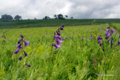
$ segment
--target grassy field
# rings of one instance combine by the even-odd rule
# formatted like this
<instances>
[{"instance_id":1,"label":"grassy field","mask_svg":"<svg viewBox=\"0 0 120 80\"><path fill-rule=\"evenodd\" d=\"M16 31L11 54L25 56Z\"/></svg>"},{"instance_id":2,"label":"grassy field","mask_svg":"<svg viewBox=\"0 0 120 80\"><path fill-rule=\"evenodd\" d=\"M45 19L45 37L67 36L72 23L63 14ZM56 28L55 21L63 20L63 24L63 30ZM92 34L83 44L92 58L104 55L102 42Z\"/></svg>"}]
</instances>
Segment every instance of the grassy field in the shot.
<instances>
[{"instance_id":1,"label":"grassy field","mask_svg":"<svg viewBox=\"0 0 120 80\"><path fill-rule=\"evenodd\" d=\"M39 19L35 20L31 19L32 20L23 20L17 21L13 20L12 22L4 22L0 21L0 27L1 29L5 28L3 29L8 28L22 28L37 27L50 27L61 26L62 24L66 26L73 26L88 25L92 25L96 24L96 25L100 24L113 23L119 23L120 21L120 19L65 19L67 20L52 19L45 20Z\"/></svg>"},{"instance_id":2,"label":"grassy field","mask_svg":"<svg viewBox=\"0 0 120 80\"><path fill-rule=\"evenodd\" d=\"M105 30L110 25L106 24L104 25L99 25L69 26L63 28L65 29L60 31L63 41L60 47L56 51L54 46L50 46L54 43L55 43L54 38L54 32L61 26L55 27L50 27L30 28L26 28L6 29L1 29L0 32L0 79L3 80L112 80L117 79L115 80L120 80L119 75L120 70L119 68L120 64L119 59L120 61L120 49L119 51L120 46L118 45L116 46L117 42L118 44L119 35L115 29L114 28L115 32L109 37L113 37L113 44L111 48L111 42L110 40L109 44L105 38ZM15 52L17 48L18 42L21 39L20 34L24 35L24 40L28 41L31 43L27 47L23 46L23 50L29 55L25 56L23 51L21 50L16 54L11 54ZM98 44L98 39L97 41L99 34L103 38L102 45L101 47L99 43ZM29 65L32 67L29 67L23 63L31 64ZM22 60L18 60L20 56L22 56Z\"/></svg>"}]
</instances>

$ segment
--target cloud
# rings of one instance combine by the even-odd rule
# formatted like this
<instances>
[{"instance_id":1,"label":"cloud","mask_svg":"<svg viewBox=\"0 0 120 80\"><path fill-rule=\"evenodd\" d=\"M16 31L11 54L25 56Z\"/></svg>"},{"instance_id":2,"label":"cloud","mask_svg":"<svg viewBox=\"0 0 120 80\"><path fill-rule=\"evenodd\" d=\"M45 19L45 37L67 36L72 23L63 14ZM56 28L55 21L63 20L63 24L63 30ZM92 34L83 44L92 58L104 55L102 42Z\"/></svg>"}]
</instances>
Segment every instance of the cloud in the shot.
<instances>
[{"instance_id":1,"label":"cloud","mask_svg":"<svg viewBox=\"0 0 120 80\"><path fill-rule=\"evenodd\" d=\"M14 17L15 15L19 15L22 16L23 19L35 19L33 18L41 19L45 16L49 16L49 17L53 18L55 14L59 14L68 15L69 19L71 17L79 19L96 18L120 18L120 11L118 10L120 7L119 2L120 4L120 1L118 0L113 0L115 1L111 0L0 0L0 15L7 14L12 15Z\"/></svg>"},{"instance_id":2,"label":"cloud","mask_svg":"<svg viewBox=\"0 0 120 80\"><path fill-rule=\"evenodd\" d=\"M120 15L119 17L120 11L119 13L117 9L119 9L120 5L119 4L119 0L113 0L115 1L109 0L83 0L85 1L79 0L74 0L74 3L73 0L70 0L73 4L71 9L70 10L69 15L74 16L74 18L116 18L120 17ZM114 12L115 15L113 15ZM112 15L111 17L109 16Z\"/></svg>"}]
</instances>

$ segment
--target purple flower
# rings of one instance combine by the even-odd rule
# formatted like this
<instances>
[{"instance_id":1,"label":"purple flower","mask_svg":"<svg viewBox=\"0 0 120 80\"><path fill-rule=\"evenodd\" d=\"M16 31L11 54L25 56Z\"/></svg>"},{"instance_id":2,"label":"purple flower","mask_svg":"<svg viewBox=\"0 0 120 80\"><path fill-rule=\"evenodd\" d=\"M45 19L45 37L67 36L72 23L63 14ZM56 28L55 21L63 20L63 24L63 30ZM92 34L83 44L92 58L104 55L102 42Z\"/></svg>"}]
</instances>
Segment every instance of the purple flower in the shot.
<instances>
[{"instance_id":1,"label":"purple flower","mask_svg":"<svg viewBox=\"0 0 120 80\"><path fill-rule=\"evenodd\" d=\"M110 39L107 41L109 44Z\"/></svg>"},{"instance_id":2,"label":"purple flower","mask_svg":"<svg viewBox=\"0 0 120 80\"><path fill-rule=\"evenodd\" d=\"M55 36L54 37L55 41L59 40L60 39L61 41L61 36L57 35Z\"/></svg>"},{"instance_id":3,"label":"purple flower","mask_svg":"<svg viewBox=\"0 0 120 80\"><path fill-rule=\"evenodd\" d=\"M22 45L21 44L17 44L19 45L15 45L20 49L22 48Z\"/></svg>"},{"instance_id":4,"label":"purple flower","mask_svg":"<svg viewBox=\"0 0 120 80\"><path fill-rule=\"evenodd\" d=\"M100 42L100 46L102 46L102 42Z\"/></svg>"},{"instance_id":5,"label":"purple flower","mask_svg":"<svg viewBox=\"0 0 120 80\"><path fill-rule=\"evenodd\" d=\"M91 40L93 38L91 34L91 37L88 39Z\"/></svg>"},{"instance_id":6,"label":"purple flower","mask_svg":"<svg viewBox=\"0 0 120 80\"><path fill-rule=\"evenodd\" d=\"M22 60L22 57L19 57L19 60Z\"/></svg>"},{"instance_id":7,"label":"purple flower","mask_svg":"<svg viewBox=\"0 0 120 80\"><path fill-rule=\"evenodd\" d=\"M83 40L84 38L85 37L80 38Z\"/></svg>"},{"instance_id":8,"label":"purple flower","mask_svg":"<svg viewBox=\"0 0 120 80\"><path fill-rule=\"evenodd\" d=\"M15 52L14 54L17 54L19 51L19 47Z\"/></svg>"},{"instance_id":9,"label":"purple flower","mask_svg":"<svg viewBox=\"0 0 120 80\"><path fill-rule=\"evenodd\" d=\"M20 35L23 40L23 35L21 33Z\"/></svg>"},{"instance_id":10,"label":"purple flower","mask_svg":"<svg viewBox=\"0 0 120 80\"><path fill-rule=\"evenodd\" d=\"M56 34L60 36L60 32L56 32L58 33Z\"/></svg>"},{"instance_id":11,"label":"purple flower","mask_svg":"<svg viewBox=\"0 0 120 80\"><path fill-rule=\"evenodd\" d=\"M120 43L120 41L118 41L118 46Z\"/></svg>"},{"instance_id":12,"label":"purple flower","mask_svg":"<svg viewBox=\"0 0 120 80\"><path fill-rule=\"evenodd\" d=\"M97 41L98 39L98 44L100 41L101 39L102 41L101 35L99 35Z\"/></svg>"},{"instance_id":13,"label":"purple flower","mask_svg":"<svg viewBox=\"0 0 120 80\"><path fill-rule=\"evenodd\" d=\"M107 27L107 29L110 29L110 27Z\"/></svg>"},{"instance_id":14,"label":"purple flower","mask_svg":"<svg viewBox=\"0 0 120 80\"><path fill-rule=\"evenodd\" d=\"M111 34L108 33L105 38L108 39L109 38Z\"/></svg>"},{"instance_id":15,"label":"purple flower","mask_svg":"<svg viewBox=\"0 0 120 80\"><path fill-rule=\"evenodd\" d=\"M60 30L63 30L64 26L63 24L60 28Z\"/></svg>"},{"instance_id":16,"label":"purple flower","mask_svg":"<svg viewBox=\"0 0 120 80\"><path fill-rule=\"evenodd\" d=\"M57 44L53 44L53 45L56 49L57 51L59 46Z\"/></svg>"},{"instance_id":17,"label":"purple flower","mask_svg":"<svg viewBox=\"0 0 120 80\"><path fill-rule=\"evenodd\" d=\"M113 36L111 39L111 47L112 49L113 41Z\"/></svg>"},{"instance_id":18,"label":"purple flower","mask_svg":"<svg viewBox=\"0 0 120 80\"><path fill-rule=\"evenodd\" d=\"M105 29L106 34L108 31L109 33L109 29Z\"/></svg>"},{"instance_id":19,"label":"purple flower","mask_svg":"<svg viewBox=\"0 0 120 80\"><path fill-rule=\"evenodd\" d=\"M30 44L28 40L28 42L26 41L24 41L26 47L27 46Z\"/></svg>"},{"instance_id":20,"label":"purple flower","mask_svg":"<svg viewBox=\"0 0 120 80\"><path fill-rule=\"evenodd\" d=\"M24 51L25 56L27 56L27 53Z\"/></svg>"},{"instance_id":21,"label":"purple flower","mask_svg":"<svg viewBox=\"0 0 120 80\"><path fill-rule=\"evenodd\" d=\"M28 64L25 64L29 67L32 67Z\"/></svg>"},{"instance_id":22,"label":"purple flower","mask_svg":"<svg viewBox=\"0 0 120 80\"><path fill-rule=\"evenodd\" d=\"M115 32L112 28L111 31L112 34Z\"/></svg>"},{"instance_id":23,"label":"purple flower","mask_svg":"<svg viewBox=\"0 0 120 80\"><path fill-rule=\"evenodd\" d=\"M104 52L104 47L103 50Z\"/></svg>"},{"instance_id":24,"label":"purple flower","mask_svg":"<svg viewBox=\"0 0 120 80\"><path fill-rule=\"evenodd\" d=\"M20 44L21 40L20 41L19 39L18 44Z\"/></svg>"},{"instance_id":25,"label":"purple flower","mask_svg":"<svg viewBox=\"0 0 120 80\"><path fill-rule=\"evenodd\" d=\"M60 47L61 47L61 43L64 41L55 41L57 42L57 46Z\"/></svg>"}]
</instances>

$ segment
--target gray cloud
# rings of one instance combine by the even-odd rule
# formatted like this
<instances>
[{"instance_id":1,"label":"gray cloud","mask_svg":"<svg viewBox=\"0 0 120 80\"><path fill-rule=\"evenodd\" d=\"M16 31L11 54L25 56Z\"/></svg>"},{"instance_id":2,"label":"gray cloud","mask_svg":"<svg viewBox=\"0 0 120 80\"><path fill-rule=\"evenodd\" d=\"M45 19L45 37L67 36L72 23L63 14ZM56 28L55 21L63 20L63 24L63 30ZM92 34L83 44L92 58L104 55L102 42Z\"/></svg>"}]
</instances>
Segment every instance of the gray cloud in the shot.
<instances>
[{"instance_id":1,"label":"gray cloud","mask_svg":"<svg viewBox=\"0 0 120 80\"><path fill-rule=\"evenodd\" d=\"M60 13L64 15L68 15L69 18L73 16L73 17L78 19L97 18L120 18L120 12L119 8L120 10L120 4L119 6L120 1L118 0L113 0L115 1L111 0L0 0L0 16L4 14L8 14L13 16L13 17L18 14L18 15L22 16L23 19L34 19L36 17L38 19L42 19L45 15L46 17L46 15L51 17L52 19L54 15L54 14L58 14Z\"/></svg>"}]
</instances>

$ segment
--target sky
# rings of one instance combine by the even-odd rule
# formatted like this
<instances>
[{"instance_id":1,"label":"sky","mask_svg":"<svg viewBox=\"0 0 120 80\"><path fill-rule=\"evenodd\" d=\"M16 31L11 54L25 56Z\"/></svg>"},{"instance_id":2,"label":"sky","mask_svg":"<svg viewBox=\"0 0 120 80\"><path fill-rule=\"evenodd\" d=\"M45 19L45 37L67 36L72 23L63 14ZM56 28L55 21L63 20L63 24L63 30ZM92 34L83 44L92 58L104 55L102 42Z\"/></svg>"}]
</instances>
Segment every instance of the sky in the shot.
<instances>
[{"instance_id":1,"label":"sky","mask_svg":"<svg viewBox=\"0 0 120 80\"><path fill-rule=\"evenodd\" d=\"M34 19L34 18L38 19L42 19L46 16L49 16L50 18L54 18L55 13L56 15L61 14L65 17L66 14L68 17L69 18L73 17L75 19L91 19L108 18L120 18L120 0L0 0L0 18L1 16L2 15L7 14L12 16L15 17L15 15L19 15L23 18L21 19Z\"/></svg>"}]
</instances>

